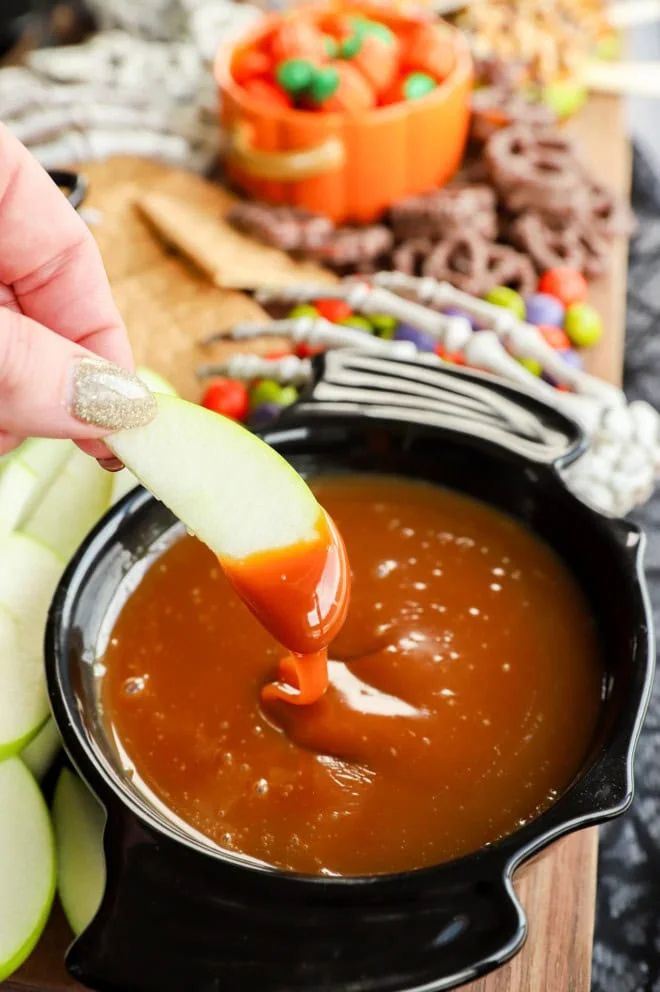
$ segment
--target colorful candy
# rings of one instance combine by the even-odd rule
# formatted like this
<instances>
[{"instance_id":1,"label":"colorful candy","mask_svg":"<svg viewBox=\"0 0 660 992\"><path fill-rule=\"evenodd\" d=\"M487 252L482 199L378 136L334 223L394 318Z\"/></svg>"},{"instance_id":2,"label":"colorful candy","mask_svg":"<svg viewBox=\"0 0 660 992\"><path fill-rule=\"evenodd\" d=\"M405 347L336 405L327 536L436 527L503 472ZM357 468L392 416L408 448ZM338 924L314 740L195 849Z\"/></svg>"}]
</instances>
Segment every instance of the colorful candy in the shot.
<instances>
[{"instance_id":1,"label":"colorful candy","mask_svg":"<svg viewBox=\"0 0 660 992\"><path fill-rule=\"evenodd\" d=\"M271 51L274 59L277 63L291 59L306 59L319 64L327 58L326 42L323 33L307 20L295 15L281 21L273 36L271 44Z\"/></svg>"},{"instance_id":2,"label":"colorful candy","mask_svg":"<svg viewBox=\"0 0 660 992\"><path fill-rule=\"evenodd\" d=\"M553 325L538 324L538 329L547 343L554 349L560 351L564 351L571 348L571 342L563 329Z\"/></svg>"},{"instance_id":3,"label":"colorful candy","mask_svg":"<svg viewBox=\"0 0 660 992\"><path fill-rule=\"evenodd\" d=\"M296 319L304 317L308 317L312 319L317 319L320 315L320 311L314 306L310 304L299 304L292 308L287 315L287 319Z\"/></svg>"},{"instance_id":4,"label":"colorful candy","mask_svg":"<svg viewBox=\"0 0 660 992\"><path fill-rule=\"evenodd\" d=\"M435 352L437 345L437 339L430 335L408 325L400 323L394 332L393 336L393 340L400 341L409 341L413 343L419 351L430 352Z\"/></svg>"},{"instance_id":5,"label":"colorful candy","mask_svg":"<svg viewBox=\"0 0 660 992\"><path fill-rule=\"evenodd\" d=\"M377 96L384 94L392 87L398 71L400 62L399 47L395 40L387 41L377 34L369 33L362 35L355 53L351 58L350 65L359 71Z\"/></svg>"},{"instance_id":6,"label":"colorful candy","mask_svg":"<svg viewBox=\"0 0 660 992\"><path fill-rule=\"evenodd\" d=\"M376 334L385 338L387 334L393 335L397 325L397 319L388 314L369 314L369 320L371 325Z\"/></svg>"},{"instance_id":7,"label":"colorful candy","mask_svg":"<svg viewBox=\"0 0 660 992\"><path fill-rule=\"evenodd\" d=\"M542 364L533 358L518 358L518 362L532 374L535 376L540 377L543 372Z\"/></svg>"},{"instance_id":8,"label":"colorful candy","mask_svg":"<svg viewBox=\"0 0 660 992\"><path fill-rule=\"evenodd\" d=\"M430 93L436 88L437 84L433 77L423 73L417 72L413 72L399 78L388 92L382 102L385 103L391 103L422 98Z\"/></svg>"},{"instance_id":9,"label":"colorful candy","mask_svg":"<svg viewBox=\"0 0 660 992\"><path fill-rule=\"evenodd\" d=\"M310 61L303 59L290 59L282 62L277 66L276 77L278 83L286 92L296 96L304 92L311 84L315 74L315 67Z\"/></svg>"},{"instance_id":10,"label":"colorful candy","mask_svg":"<svg viewBox=\"0 0 660 992\"><path fill-rule=\"evenodd\" d=\"M238 58L233 67L232 72L234 79L241 85L245 84L247 81L256 77L264 77L269 75L272 70L272 61L265 53L258 50L250 50L245 52Z\"/></svg>"},{"instance_id":11,"label":"colorful candy","mask_svg":"<svg viewBox=\"0 0 660 992\"><path fill-rule=\"evenodd\" d=\"M485 300L490 303L513 311L521 320L525 318L526 309L523 297L516 291L506 286L499 286L492 290L485 296Z\"/></svg>"},{"instance_id":12,"label":"colorful candy","mask_svg":"<svg viewBox=\"0 0 660 992\"><path fill-rule=\"evenodd\" d=\"M405 68L430 75L440 84L453 70L455 61L455 54L451 36L442 25L430 23L422 23L411 34L404 48L402 59Z\"/></svg>"},{"instance_id":13,"label":"colorful candy","mask_svg":"<svg viewBox=\"0 0 660 992\"><path fill-rule=\"evenodd\" d=\"M264 379L253 385L249 395L250 406L253 410L265 404L275 403L279 403L282 387L275 380Z\"/></svg>"},{"instance_id":14,"label":"colorful candy","mask_svg":"<svg viewBox=\"0 0 660 992\"><path fill-rule=\"evenodd\" d=\"M337 322L343 326L353 327L366 333L373 333L374 329L372 323L366 318L359 315L351 315Z\"/></svg>"},{"instance_id":15,"label":"colorful candy","mask_svg":"<svg viewBox=\"0 0 660 992\"><path fill-rule=\"evenodd\" d=\"M565 307L558 298L547 293L536 293L525 298L525 319L532 324L559 327L563 327L565 312Z\"/></svg>"},{"instance_id":16,"label":"colorful candy","mask_svg":"<svg viewBox=\"0 0 660 992\"><path fill-rule=\"evenodd\" d=\"M316 72L311 81L307 90L307 94L311 102L319 105L325 103L335 94L339 87L340 81L340 75L335 65L330 65L324 67Z\"/></svg>"},{"instance_id":17,"label":"colorful candy","mask_svg":"<svg viewBox=\"0 0 660 992\"><path fill-rule=\"evenodd\" d=\"M242 421L246 418L250 404L250 399L248 390L244 383L230 379L218 379L207 388L201 400L201 405L208 409L237 421Z\"/></svg>"},{"instance_id":18,"label":"colorful candy","mask_svg":"<svg viewBox=\"0 0 660 992\"><path fill-rule=\"evenodd\" d=\"M321 299L316 301L316 308L318 315L333 323L339 323L352 315L352 309L346 301L339 299L328 298L330 299Z\"/></svg>"},{"instance_id":19,"label":"colorful candy","mask_svg":"<svg viewBox=\"0 0 660 992\"><path fill-rule=\"evenodd\" d=\"M603 330L602 320L599 313L591 304L581 302L572 304L567 307L564 325L564 329L572 344L578 347L589 347L596 344L602 336Z\"/></svg>"},{"instance_id":20,"label":"colorful candy","mask_svg":"<svg viewBox=\"0 0 660 992\"><path fill-rule=\"evenodd\" d=\"M289 96L280 88L267 80L259 78L254 78L246 81L243 85L244 90L256 100L275 109L289 109L293 107L293 102Z\"/></svg>"},{"instance_id":21,"label":"colorful candy","mask_svg":"<svg viewBox=\"0 0 660 992\"><path fill-rule=\"evenodd\" d=\"M337 86L329 97L320 102L319 109L327 112L353 114L358 114L372 109L376 103L376 96L369 84L352 62L339 61L320 72L328 73L332 72L336 74ZM314 82L310 90L314 92Z\"/></svg>"},{"instance_id":22,"label":"colorful candy","mask_svg":"<svg viewBox=\"0 0 660 992\"><path fill-rule=\"evenodd\" d=\"M265 403L252 410L250 418L251 425L256 428L263 426L276 417L282 410L282 406L277 403Z\"/></svg>"},{"instance_id":23,"label":"colorful candy","mask_svg":"<svg viewBox=\"0 0 660 992\"><path fill-rule=\"evenodd\" d=\"M538 292L548 294L557 298L567 307L572 304L585 302L588 296L588 288L586 280L580 271L569 267L558 267L546 271L539 281Z\"/></svg>"}]
</instances>

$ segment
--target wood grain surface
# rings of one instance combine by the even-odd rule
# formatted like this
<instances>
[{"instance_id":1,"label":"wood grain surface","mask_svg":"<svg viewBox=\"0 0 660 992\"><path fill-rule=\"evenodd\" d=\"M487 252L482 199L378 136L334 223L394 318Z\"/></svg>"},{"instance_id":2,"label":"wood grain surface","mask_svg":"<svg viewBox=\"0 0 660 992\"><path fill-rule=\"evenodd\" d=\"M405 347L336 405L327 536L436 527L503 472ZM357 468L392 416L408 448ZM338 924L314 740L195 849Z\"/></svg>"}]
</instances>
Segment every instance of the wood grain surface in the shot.
<instances>
[{"instance_id":1,"label":"wood grain surface","mask_svg":"<svg viewBox=\"0 0 660 992\"><path fill-rule=\"evenodd\" d=\"M127 323L138 361L169 377L182 394L194 400L200 395L193 368L217 354L199 346L198 340L239 320L263 317L260 307L242 293L213 286L195 266L167 250L135 206L143 196L156 193L179 198L212 214L221 210L224 193L193 177L143 160L119 159L86 167L91 187L89 205L101 212L100 223L93 227L121 311ZM503 968L466 987L472 992L589 992L597 863L597 832L592 828L564 839L519 872L514 883L529 918L529 935L523 950ZM599 177L623 191L629 189L630 161L621 103L613 97L595 98L571 126L583 143L586 155ZM622 244L614 247L611 275L592 290L592 300L602 312L607 330L602 343L589 354L588 369L610 380L621 380L626 286L626 247ZM63 964L64 950L72 937L57 907L44 937L28 962L2 988L10 992L80 992L80 987L67 978ZM271 350L274 342L256 342L255 350Z\"/></svg>"}]
</instances>

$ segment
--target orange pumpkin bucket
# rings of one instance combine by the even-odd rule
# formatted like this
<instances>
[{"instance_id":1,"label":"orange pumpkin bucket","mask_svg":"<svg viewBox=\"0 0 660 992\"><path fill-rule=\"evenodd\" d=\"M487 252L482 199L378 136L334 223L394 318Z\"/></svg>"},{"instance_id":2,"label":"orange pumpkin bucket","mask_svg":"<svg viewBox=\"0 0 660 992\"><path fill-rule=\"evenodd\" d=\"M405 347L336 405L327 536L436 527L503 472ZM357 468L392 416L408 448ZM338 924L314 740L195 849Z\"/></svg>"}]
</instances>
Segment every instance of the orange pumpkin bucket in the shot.
<instances>
[{"instance_id":1,"label":"orange pumpkin bucket","mask_svg":"<svg viewBox=\"0 0 660 992\"><path fill-rule=\"evenodd\" d=\"M214 67L221 98L221 121L229 136L226 173L234 184L251 196L269 203L294 205L329 216L336 222L372 222L397 200L441 186L451 178L460 165L468 135L472 78L472 63L467 43L460 32L447 26L455 54L453 70L431 93L419 98L351 113L314 112L263 101L235 80L234 70L253 51L267 51L283 15L266 17L255 30L234 47L220 51ZM411 37L420 23L411 16L392 10L364 5L341 8L342 16L373 17L403 38ZM337 17L337 6L298 8L293 15L321 29L325 20Z\"/></svg>"}]
</instances>

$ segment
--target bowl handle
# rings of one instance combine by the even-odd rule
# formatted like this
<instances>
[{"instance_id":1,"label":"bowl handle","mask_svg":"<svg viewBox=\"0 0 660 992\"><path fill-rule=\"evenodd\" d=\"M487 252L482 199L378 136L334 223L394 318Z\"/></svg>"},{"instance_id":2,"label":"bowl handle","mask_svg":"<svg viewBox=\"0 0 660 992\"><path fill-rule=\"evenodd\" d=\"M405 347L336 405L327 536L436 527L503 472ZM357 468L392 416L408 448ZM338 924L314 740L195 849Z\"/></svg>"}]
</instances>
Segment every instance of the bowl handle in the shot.
<instances>
[{"instance_id":1,"label":"bowl handle","mask_svg":"<svg viewBox=\"0 0 660 992\"><path fill-rule=\"evenodd\" d=\"M505 962L522 947L527 931L526 920L499 861L488 852L469 867L461 861L426 871L423 883L418 872L387 878L335 884L325 879L306 880L270 871L256 871L201 852L142 825L131 813L116 810L109 816L105 845L109 883L96 918L70 947L65 961L72 977L99 992L183 992L343 992L347 989L369 988L375 992L402 992L422 988L432 992L453 988Z\"/></svg>"},{"instance_id":2,"label":"bowl handle","mask_svg":"<svg viewBox=\"0 0 660 992\"><path fill-rule=\"evenodd\" d=\"M332 137L313 147L291 151L268 151L257 148L253 143L253 127L246 122L239 122L232 127L229 134L228 158L231 165L251 177L255 178L285 182L292 182L314 177L338 170L344 166L346 155L344 144L339 138Z\"/></svg>"},{"instance_id":3,"label":"bowl handle","mask_svg":"<svg viewBox=\"0 0 660 992\"><path fill-rule=\"evenodd\" d=\"M576 459L586 448L586 439L580 427L572 420L523 390L487 373L431 363L422 357L405 360L340 348L315 359L316 376L312 384L282 418L288 427L292 418L305 420L311 417L360 416L436 429L473 438L475 442L492 443L534 462L563 467Z\"/></svg>"},{"instance_id":4,"label":"bowl handle","mask_svg":"<svg viewBox=\"0 0 660 992\"><path fill-rule=\"evenodd\" d=\"M70 204L74 209L78 209L82 204L88 192L88 184L86 178L80 173L62 170L50 170L48 173L51 179L60 187L65 188L67 198Z\"/></svg>"}]
</instances>

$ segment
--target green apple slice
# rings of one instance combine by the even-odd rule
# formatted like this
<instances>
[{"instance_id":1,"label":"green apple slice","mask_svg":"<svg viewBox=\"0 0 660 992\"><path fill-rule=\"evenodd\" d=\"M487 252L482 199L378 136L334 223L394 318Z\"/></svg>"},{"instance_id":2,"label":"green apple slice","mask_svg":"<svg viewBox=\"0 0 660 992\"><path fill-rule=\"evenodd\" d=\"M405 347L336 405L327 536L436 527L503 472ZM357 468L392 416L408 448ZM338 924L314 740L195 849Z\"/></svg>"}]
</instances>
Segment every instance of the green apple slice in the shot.
<instances>
[{"instance_id":1,"label":"green apple slice","mask_svg":"<svg viewBox=\"0 0 660 992\"><path fill-rule=\"evenodd\" d=\"M178 396L177 392L169 382L158 373L146 367L139 367L135 370L137 375L152 392L174 396Z\"/></svg>"},{"instance_id":2,"label":"green apple slice","mask_svg":"<svg viewBox=\"0 0 660 992\"><path fill-rule=\"evenodd\" d=\"M43 665L30 664L30 657L25 655L20 646L18 622L6 608L0 606L0 760L19 753L32 739L48 718L48 712L43 680Z\"/></svg>"},{"instance_id":3,"label":"green apple slice","mask_svg":"<svg viewBox=\"0 0 660 992\"><path fill-rule=\"evenodd\" d=\"M321 511L318 503L305 482L281 455L239 424L204 408L175 397L156 394L157 409L155 418L147 426L117 433L106 439L108 446L148 489L182 520L187 527L222 558L239 560L256 553L289 546L314 539Z\"/></svg>"},{"instance_id":4,"label":"green apple slice","mask_svg":"<svg viewBox=\"0 0 660 992\"><path fill-rule=\"evenodd\" d=\"M157 373L150 369L143 367L136 368L136 373L152 392L174 396L178 395L173 386ZM114 474L114 481L111 502L112 506L123 498L126 494L134 489L139 483L133 474L126 468Z\"/></svg>"},{"instance_id":5,"label":"green apple slice","mask_svg":"<svg viewBox=\"0 0 660 992\"><path fill-rule=\"evenodd\" d=\"M47 614L52 597L64 567L63 562L48 548L26 535L16 532L0 542L0 608L10 615L15 625L15 638L8 632L11 628L5 623L4 640L0 640L0 651L5 652L0 668L0 757L20 751L37 734L49 715L43 660L43 643ZM15 712L9 700L9 693L16 705L21 707Z\"/></svg>"},{"instance_id":6,"label":"green apple slice","mask_svg":"<svg viewBox=\"0 0 660 992\"><path fill-rule=\"evenodd\" d=\"M39 788L30 772L20 759L12 758L0 763L0 983L8 978L27 958L36 944L47 922L54 896L56 872L54 839L49 813Z\"/></svg>"},{"instance_id":7,"label":"green apple slice","mask_svg":"<svg viewBox=\"0 0 660 992\"><path fill-rule=\"evenodd\" d=\"M28 439L0 466L0 537L4 537L21 524L53 482L74 449L72 442L58 439Z\"/></svg>"},{"instance_id":8,"label":"green apple slice","mask_svg":"<svg viewBox=\"0 0 660 992\"><path fill-rule=\"evenodd\" d=\"M57 725L51 716L37 734L21 752L20 756L37 781L41 782L52 765L62 746L62 742Z\"/></svg>"},{"instance_id":9,"label":"green apple slice","mask_svg":"<svg viewBox=\"0 0 660 992\"><path fill-rule=\"evenodd\" d=\"M113 483L112 474L101 469L97 462L76 447L57 477L41 501L22 526L22 532L46 545L64 562L68 562L83 540L110 506Z\"/></svg>"},{"instance_id":10,"label":"green apple slice","mask_svg":"<svg viewBox=\"0 0 660 992\"><path fill-rule=\"evenodd\" d=\"M64 769L57 782L52 809L57 855L57 890L68 922L76 937L90 924L98 909L105 889L106 871L103 844L105 817L103 809L84 783L68 769Z\"/></svg>"}]
</instances>

